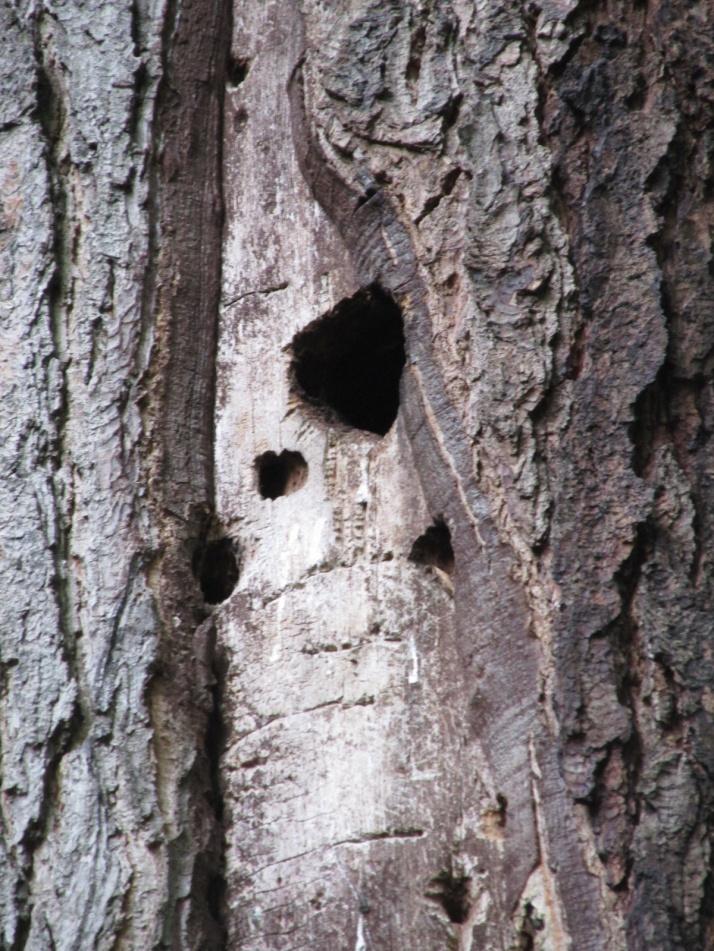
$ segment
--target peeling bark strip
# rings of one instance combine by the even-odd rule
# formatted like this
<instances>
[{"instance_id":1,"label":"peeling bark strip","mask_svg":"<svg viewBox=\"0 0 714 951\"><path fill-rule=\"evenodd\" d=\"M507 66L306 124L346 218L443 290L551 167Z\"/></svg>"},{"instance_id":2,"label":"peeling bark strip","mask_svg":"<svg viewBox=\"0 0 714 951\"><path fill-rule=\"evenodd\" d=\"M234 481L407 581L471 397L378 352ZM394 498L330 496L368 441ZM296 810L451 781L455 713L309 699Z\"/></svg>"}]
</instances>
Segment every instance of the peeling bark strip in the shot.
<instances>
[{"instance_id":1,"label":"peeling bark strip","mask_svg":"<svg viewBox=\"0 0 714 951\"><path fill-rule=\"evenodd\" d=\"M0 427L0 782L0 949L233 948L244 950L708 949L714 946L714 655L712 648L714 333L712 267L714 12L707 3L550 0L529 4L356 0L22 3L0 6Z\"/></svg>"}]
</instances>

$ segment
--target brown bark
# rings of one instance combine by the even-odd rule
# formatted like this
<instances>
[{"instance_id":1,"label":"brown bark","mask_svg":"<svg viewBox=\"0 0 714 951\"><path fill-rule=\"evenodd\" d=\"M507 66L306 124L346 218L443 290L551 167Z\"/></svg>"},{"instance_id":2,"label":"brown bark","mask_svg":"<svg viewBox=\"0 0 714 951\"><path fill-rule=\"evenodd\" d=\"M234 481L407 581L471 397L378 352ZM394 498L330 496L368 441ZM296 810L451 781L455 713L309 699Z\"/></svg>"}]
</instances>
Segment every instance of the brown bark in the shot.
<instances>
[{"instance_id":1,"label":"brown bark","mask_svg":"<svg viewBox=\"0 0 714 951\"><path fill-rule=\"evenodd\" d=\"M560 500L550 537L554 575L565 604L558 623L558 708L564 767L572 796L587 803L595 843L625 919L629 947L707 947L713 943L710 845L712 804L711 640L711 553L707 528L712 459L707 433L712 393L712 274L711 270L712 78L705 64L712 61L711 5L660 4L575 10L570 22L581 38L557 68L543 103L543 126L556 159L556 198L569 234L579 294L569 353L573 414L550 470Z\"/></svg>"}]
</instances>

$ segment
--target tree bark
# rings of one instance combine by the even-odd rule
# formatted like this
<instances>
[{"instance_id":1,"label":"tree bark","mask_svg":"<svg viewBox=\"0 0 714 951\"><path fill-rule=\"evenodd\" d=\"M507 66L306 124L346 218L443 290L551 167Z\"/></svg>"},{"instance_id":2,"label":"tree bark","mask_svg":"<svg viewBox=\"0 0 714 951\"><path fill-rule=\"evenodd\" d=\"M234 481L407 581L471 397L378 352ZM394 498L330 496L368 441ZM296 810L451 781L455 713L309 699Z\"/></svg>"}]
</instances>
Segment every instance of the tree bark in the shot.
<instances>
[{"instance_id":1,"label":"tree bark","mask_svg":"<svg viewBox=\"0 0 714 951\"><path fill-rule=\"evenodd\" d=\"M714 337L712 249L714 62L710 3L543 0L539 3L273 0L90 3L7 2L2 8L0 131L2 394L0 722L0 949L447 950L714 948L714 661L712 629Z\"/></svg>"},{"instance_id":2,"label":"tree bark","mask_svg":"<svg viewBox=\"0 0 714 951\"><path fill-rule=\"evenodd\" d=\"M198 628L205 615L191 572L190 550L205 535L212 510L212 416L221 237L220 158L223 88L231 10L212 3L97 3L3 4L2 187L3 213L3 472L0 507L3 540L2 711L2 948L218 947L217 884L221 877L221 848L210 754L215 747L210 640Z\"/></svg>"}]
</instances>

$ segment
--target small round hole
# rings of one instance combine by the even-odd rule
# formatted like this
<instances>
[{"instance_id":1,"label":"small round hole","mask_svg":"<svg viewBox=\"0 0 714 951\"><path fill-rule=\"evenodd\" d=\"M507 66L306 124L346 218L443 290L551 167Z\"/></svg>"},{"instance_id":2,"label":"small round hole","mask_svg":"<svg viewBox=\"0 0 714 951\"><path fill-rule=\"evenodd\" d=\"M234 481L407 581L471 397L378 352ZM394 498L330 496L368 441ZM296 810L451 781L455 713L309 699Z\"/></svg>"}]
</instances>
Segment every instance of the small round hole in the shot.
<instances>
[{"instance_id":1,"label":"small round hole","mask_svg":"<svg viewBox=\"0 0 714 951\"><path fill-rule=\"evenodd\" d=\"M434 566L449 574L453 574L454 566L454 556L449 528L442 518L437 518L413 544L409 556L409 560L418 564Z\"/></svg>"},{"instance_id":2,"label":"small round hole","mask_svg":"<svg viewBox=\"0 0 714 951\"><path fill-rule=\"evenodd\" d=\"M192 564L193 572L200 585L204 601L209 604L216 604L225 601L233 591L238 580L239 574L234 542L228 537L201 544L195 551Z\"/></svg>"},{"instance_id":3,"label":"small round hole","mask_svg":"<svg viewBox=\"0 0 714 951\"><path fill-rule=\"evenodd\" d=\"M457 876L447 871L441 871L430 883L430 889L426 892L427 897L438 902L446 913L450 921L456 924L464 924L469 917L470 905L470 892L471 878L464 876Z\"/></svg>"},{"instance_id":4,"label":"small round hole","mask_svg":"<svg viewBox=\"0 0 714 951\"><path fill-rule=\"evenodd\" d=\"M289 450L284 450L279 454L269 450L255 458L255 466L258 476L258 486L260 494L264 499L273 499L290 494L298 490L305 484L308 474L308 465L301 453Z\"/></svg>"},{"instance_id":5,"label":"small round hole","mask_svg":"<svg viewBox=\"0 0 714 951\"><path fill-rule=\"evenodd\" d=\"M226 69L226 77L227 83L231 88L236 88L243 83L248 73L250 64L248 58L237 58L232 56L229 57Z\"/></svg>"}]
</instances>

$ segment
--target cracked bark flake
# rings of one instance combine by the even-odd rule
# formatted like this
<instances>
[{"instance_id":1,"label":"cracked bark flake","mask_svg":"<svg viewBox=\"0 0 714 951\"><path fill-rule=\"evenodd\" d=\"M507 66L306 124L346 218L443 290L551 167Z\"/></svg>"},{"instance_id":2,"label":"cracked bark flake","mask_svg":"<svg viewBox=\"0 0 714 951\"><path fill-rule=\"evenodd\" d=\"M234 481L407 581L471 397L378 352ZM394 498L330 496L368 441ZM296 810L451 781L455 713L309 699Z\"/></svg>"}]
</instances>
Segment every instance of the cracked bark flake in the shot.
<instances>
[{"instance_id":1,"label":"cracked bark flake","mask_svg":"<svg viewBox=\"0 0 714 951\"><path fill-rule=\"evenodd\" d=\"M0 533L2 537L0 948L402 949L707 948L713 945L711 558L712 275L712 44L703 5L672 2L497 4L374 2L100 3L3 7L0 105L2 318ZM369 295L372 287L402 311L406 357L396 406L364 428L346 408L295 387L292 345L317 320ZM377 313L368 346L381 346Z\"/></svg>"}]
</instances>

